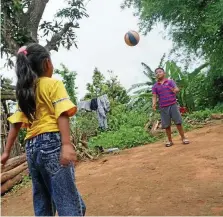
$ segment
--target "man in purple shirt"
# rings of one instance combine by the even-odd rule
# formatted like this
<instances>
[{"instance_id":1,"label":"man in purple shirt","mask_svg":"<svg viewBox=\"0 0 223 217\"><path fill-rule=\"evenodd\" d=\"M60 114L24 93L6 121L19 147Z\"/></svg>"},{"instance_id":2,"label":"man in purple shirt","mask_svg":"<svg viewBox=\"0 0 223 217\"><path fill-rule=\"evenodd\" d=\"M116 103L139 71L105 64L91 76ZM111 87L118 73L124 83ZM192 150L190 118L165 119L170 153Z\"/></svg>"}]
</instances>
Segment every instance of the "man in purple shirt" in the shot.
<instances>
[{"instance_id":1,"label":"man in purple shirt","mask_svg":"<svg viewBox=\"0 0 223 217\"><path fill-rule=\"evenodd\" d=\"M183 144L189 144L189 141L185 138L184 131L182 125L182 118L176 102L176 95L179 91L179 88L178 88L173 80L170 80L165 77L165 72L163 68L157 68L155 71L158 80L155 84L152 89L153 97L152 99L153 103L153 110L156 110L157 99L157 95L159 100L159 105L161 116L161 118L162 128L166 130L166 133L168 138L168 142L166 143L166 147L169 147L173 145L173 143L171 135L171 120L173 120L176 125L180 135L182 139Z\"/></svg>"}]
</instances>

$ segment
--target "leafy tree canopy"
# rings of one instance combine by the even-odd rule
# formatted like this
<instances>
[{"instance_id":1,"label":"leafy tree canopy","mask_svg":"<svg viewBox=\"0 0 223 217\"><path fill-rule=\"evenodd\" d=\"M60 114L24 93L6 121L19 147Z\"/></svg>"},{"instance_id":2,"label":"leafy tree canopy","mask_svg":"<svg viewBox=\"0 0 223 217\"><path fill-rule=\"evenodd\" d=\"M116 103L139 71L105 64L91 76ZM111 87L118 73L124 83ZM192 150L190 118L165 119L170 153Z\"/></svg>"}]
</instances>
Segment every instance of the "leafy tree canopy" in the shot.
<instances>
[{"instance_id":1,"label":"leafy tree canopy","mask_svg":"<svg viewBox=\"0 0 223 217\"><path fill-rule=\"evenodd\" d=\"M121 85L119 81L117 76L113 75L113 73L114 72L110 71L111 76L110 79L106 80L103 74L96 68L95 67L92 78L92 83L88 83L87 86L87 93L84 98L87 99L91 99L100 96L104 94L107 94L111 101L114 102L123 104L128 102L130 99L125 88Z\"/></svg>"},{"instance_id":2,"label":"leafy tree canopy","mask_svg":"<svg viewBox=\"0 0 223 217\"><path fill-rule=\"evenodd\" d=\"M175 43L175 49L183 48L184 47L188 53L192 52L201 57L204 58L217 68L222 68L223 66L222 58L223 42L223 0L177 0L170 0L166 1L162 0L125 0L122 6L124 8L133 6L136 11L135 15L140 17L140 29L146 35L157 23L162 22L168 31L169 35Z\"/></svg>"},{"instance_id":3,"label":"leafy tree canopy","mask_svg":"<svg viewBox=\"0 0 223 217\"><path fill-rule=\"evenodd\" d=\"M77 94L76 79L77 73L73 71L70 71L65 65L61 64L62 69L57 69L56 68L55 73L60 75L62 78L65 85L65 87L71 100L74 104L77 104Z\"/></svg>"},{"instance_id":4,"label":"leafy tree canopy","mask_svg":"<svg viewBox=\"0 0 223 217\"><path fill-rule=\"evenodd\" d=\"M1 5L1 55L5 54L8 60L8 65L12 67L13 63L10 57L15 55L19 47L29 43L38 42L43 37L46 41L45 46L49 51L52 50L58 51L58 49L61 45L67 49L70 49L73 44L77 47L75 29L79 27L78 21L83 18L88 16L84 5L83 0L64 0L64 7L60 9L55 13L53 21L42 20L43 14L49 0L2 0Z\"/></svg>"}]
</instances>

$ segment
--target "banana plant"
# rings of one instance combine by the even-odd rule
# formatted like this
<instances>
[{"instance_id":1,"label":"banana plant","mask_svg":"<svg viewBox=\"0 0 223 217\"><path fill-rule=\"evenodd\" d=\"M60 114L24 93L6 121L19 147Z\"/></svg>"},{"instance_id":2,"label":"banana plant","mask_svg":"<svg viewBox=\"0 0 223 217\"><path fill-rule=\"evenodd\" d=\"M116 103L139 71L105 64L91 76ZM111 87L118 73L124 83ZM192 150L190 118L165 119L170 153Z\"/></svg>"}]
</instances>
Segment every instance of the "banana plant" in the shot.
<instances>
[{"instance_id":1,"label":"banana plant","mask_svg":"<svg viewBox=\"0 0 223 217\"><path fill-rule=\"evenodd\" d=\"M180 91L177 97L179 102L180 106L184 106L188 108L190 110L194 110L195 106L194 101L194 97L192 92L190 89L190 84L194 79L197 76L201 73L203 69L207 67L209 64L207 63L203 64L197 68L192 72L182 71L180 67L173 61L166 61L164 64L164 69L168 78L174 80L179 88L180 88ZM133 92L134 95L135 93L134 98L138 98L140 102L141 101L150 100L151 102L152 91L152 87L156 81L156 77L154 72L147 64L143 63L141 63L144 68L143 74L147 76L147 81L142 83L135 84L128 90L131 91L136 89L137 90Z\"/></svg>"},{"instance_id":2,"label":"banana plant","mask_svg":"<svg viewBox=\"0 0 223 217\"><path fill-rule=\"evenodd\" d=\"M152 92L151 91L153 85L156 81L156 79L154 71L152 71L152 69L146 64L142 62L141 64L144 68L143 73L147 78L147 81L145 82L135 84L134 83L128 91L129 92L133 90L137 89L139 90L136 91L132 93L137 94L148 92ZM138 89L139 88L143 88L142 89Z\"/></svg>"},{"instance_id":3,"label":"banana plant","mask_svg":"<svg viewBox=\"0 0 223 217\"><path fill-rule=\"evenodd\" d=\"M165 71L167 75L167 77L174 80L179 88L180 88L180 91L177 97L180 105L183 106L187 107L190 111L195 109L195 97L193 93L190 88L190 84L195 78L197 76L201 73L203 69L209 66L208 62L201 65L191 72L190 73L186 71L182 71L180 67L178 67L176 63L173 61L167 61L165 64Z\"/></svg>"}]
</instances>

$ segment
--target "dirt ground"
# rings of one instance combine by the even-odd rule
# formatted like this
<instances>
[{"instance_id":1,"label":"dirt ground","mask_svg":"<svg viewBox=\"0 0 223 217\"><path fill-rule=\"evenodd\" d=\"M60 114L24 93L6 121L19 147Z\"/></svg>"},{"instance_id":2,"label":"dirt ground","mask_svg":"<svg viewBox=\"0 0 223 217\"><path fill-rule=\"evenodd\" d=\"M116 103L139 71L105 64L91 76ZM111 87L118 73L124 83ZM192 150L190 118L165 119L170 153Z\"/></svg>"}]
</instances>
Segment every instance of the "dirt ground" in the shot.
<instances>
[{"instance_id":1,"label":"dirt ground","mask_svg":"<svg viewBox=\"0 0 223 217\"><path fill-rule=\"evenodd\" d=\"M80 163L77 167L76 172L77 185L87 205L87 215L142 215L146 216L151 215L223 215L223 123L212 126L208 126L204 128L192 131L187 134L191 141L191 145L182 145L178 137L175 138L175 145L170 148L165 148L161 142L143 146L123 151L119 155L106 156L96 161ZM24 216L33 215L32 198L31 187L24 188L13 194L6 195L2 199L2 215L7 216Z\"/></svg>"}]
</instances>

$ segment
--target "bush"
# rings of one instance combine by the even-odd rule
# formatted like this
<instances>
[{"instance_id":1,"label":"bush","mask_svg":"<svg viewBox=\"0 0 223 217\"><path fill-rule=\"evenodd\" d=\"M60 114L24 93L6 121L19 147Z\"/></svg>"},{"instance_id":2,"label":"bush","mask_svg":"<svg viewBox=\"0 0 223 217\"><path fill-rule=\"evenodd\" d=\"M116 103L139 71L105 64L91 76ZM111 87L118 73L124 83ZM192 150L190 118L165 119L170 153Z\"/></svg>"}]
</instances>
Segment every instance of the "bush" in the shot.
<instances>
[{"instance_id":1,"label":"bush","mask_svg":"<svg viewBox=\"0 0 223 217\"><path fill-rule=\"evenodd\" d=\"M134 127L139 126L143 127L145 124L148 118L146 113L143 111L131 110L127 109L125 105L119 105L112 109L111 113L109 114L108 119L109 129L113 131L115 131L119 130L121 126L125 125L127 127Z\"/></svg>"},{"instance_id":2,"label":"bush","mask_svg":"<svg viewBox=\"0 0 223 217\"><path fill-rule=\"evenodd\" d=\"M75 132L77 128L81 133L87 133L85 134L90 135L94 134L98 127L98 123L97 116L95 112L88 112L80 111L75 118L75 119L71 125L72 125L71 129Z\"/></svg>"},{"instance_id":3,"label":"bush","mask_svg":"<svg viewBox=\"0 0 223 217\"><path fill-rule=\"evenodd\" d=\"M124 124L120 129L120 130L113 132L106 132L102 133L98 136L90 139L89 144L90 147L101 146L104 148L107 148L116 147L120 149L129 148L137 146L142 145L156 141L156 138L152 136L145 132L143 128L138 126L134 127L128 127Z\"/></svg>"},{"instance_id":4,"label":"bush","mask_svg":"<svg viewBox=\"0 0 223 217\"><path fill-rule=\"evenodd\" d=\"M101 146L104 148L109 148L116 147L120 149L129 148L145 144L154 142L159 139L159 137L155 137L145 132L144 128L145 124L148 119L146 113L139 110L129 110L125 108L126 107L122 105L115 108L110 115L109 120L109 126L111 131L102 133L96 137L91 138L89 142L89 147ZM184 128L186 131L198 126L200 122L201 123L207 119L210 118L211 114L216 113L223 112L223 104L219 104L213 109L207 109L199 111L196 111L185 116ZM150 118L155 119L159 118L160 115L158 113L154 113Z\"/></svg>"},{"instance_id":5,"label":"bush","mask_svg":"<svg viewBox=\"0 0 223 217\"><path fill-rule=\"evenodd\" d=\"M188 119L192 120L203 121L209 118L210 118L211 114L213 113L212 110L208 109L207 109L200 111L196 111L188 115L187 114Z\"/></svg>"},{"instance_id":6,"label":"bush","mask_svg":"<svg viewBox=\"0 0 223 217\"><path fill-rule=\"evenodd\" d=\"M219 103L214 107L213 112L214 113L222 113L223 111L223 103Z\"/></svg>"},{"instance_id":7,"label":"bush","mask_svg":"<svg viewBox=\"0 0 223 217\"><path fill-rule=\"evenodd\" d=\"M210 118L211 114L216 113L222 113L223 111L223 103L220 103L217 105L212 109L207 109L193 112L193 113L187 115L187 118L191 120L202 121L206 120L206 119Z\"/></svg>"}]
</instances>

